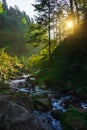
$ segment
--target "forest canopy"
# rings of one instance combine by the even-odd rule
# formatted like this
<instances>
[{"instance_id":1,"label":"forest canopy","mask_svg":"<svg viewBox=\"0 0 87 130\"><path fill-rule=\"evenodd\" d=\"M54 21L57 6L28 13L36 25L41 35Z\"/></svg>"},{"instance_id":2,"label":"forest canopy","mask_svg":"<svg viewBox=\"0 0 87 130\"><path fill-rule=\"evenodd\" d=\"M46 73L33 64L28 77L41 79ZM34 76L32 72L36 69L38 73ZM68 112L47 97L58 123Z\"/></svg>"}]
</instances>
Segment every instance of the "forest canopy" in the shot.
<instances>
[{"instance_id":1,"label":"forest canopy","mask_svg":"<svg viewBox=\"0 0 87 130\"><path fill-rule=\"evenodd\" d=\"M21 12L19 8L15 5L15 7L11 7L11 5L8 9L8 6L6 2L6 0L2 0L2 4L0 1L0 11L1 9L0 13L1 11L0 16L0 31L2 29L6 29L6 30L10 29L14 29L15 30L20 29L22 31L26 30L31 21L29 17L25 12L26 11Z\"/></svg>"}]
</instances>

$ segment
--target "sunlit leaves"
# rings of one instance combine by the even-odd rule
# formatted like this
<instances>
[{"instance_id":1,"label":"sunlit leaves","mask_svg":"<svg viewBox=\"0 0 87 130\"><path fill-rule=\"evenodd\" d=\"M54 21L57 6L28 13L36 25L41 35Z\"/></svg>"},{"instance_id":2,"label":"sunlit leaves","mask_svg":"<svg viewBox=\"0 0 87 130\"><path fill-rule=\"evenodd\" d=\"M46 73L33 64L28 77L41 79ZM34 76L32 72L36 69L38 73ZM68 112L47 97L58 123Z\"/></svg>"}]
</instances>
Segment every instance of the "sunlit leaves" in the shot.
<instances>
[{"instance_id":1,"label":"sunlit leaves","mask_svg":"<svg viewBox=\"0 0 87 130\"><path fill-rule=\"evenodd\" d=\"M49 59L48 54L48 48L44 48L46 49L41 50L39 54L33 55L30 57L29 58L26 63L27 68L30 69L35 69L40 70L44 65L45 67L45 63L47 66L48 57Z\"/></svg>"},{"instance_id":2,"label":"sunlit leaves","mask_svg":"<svg viewBox=\"0 0 87 130\"><path fill-rule=\"evenodd\" d=\"M1 49L0 52L0 80L4 79L2 80L4 80L8 78L12 75L14 75L17 71L18 73L18 68L21 68L22 66L19 62L18 58L15 56L16 57L12 57L5 52L5 49Z\"/></svg>"},{"instance_id":3,"label":"sunlit leaves","mask_svg":"<svg viewBox=\"0 0 87 130\"><path fill-rule=\"evenodd\" d=\"M2 3L0 1L0 13L2 13L3 12Z\"/></svg>"},{"instance_id":4,"label":"sunlit leaves","mask_svg":"<svg viewBox=\"0 0 87 130\"><path fill-rule=\"evenodd\" d=\"M24 18L22 18L22 21L25 26L27 23L26 19Z\"/></svg>"},{"instance_id":5,"label":"sunlit leaves","mask_svg":"<svg viewBox=\"0 0 87 130\"><path fill-rule=\"evenodd\" d=\"M28 44L27 43L28 47L30 45L37 46L41 44L44 44L44 46L47 42L47 31L44 27L39 25L40 24L33 23L32 22L29 26L28 32L26 33L26 37Z\"/></svg>"}]
</instances>

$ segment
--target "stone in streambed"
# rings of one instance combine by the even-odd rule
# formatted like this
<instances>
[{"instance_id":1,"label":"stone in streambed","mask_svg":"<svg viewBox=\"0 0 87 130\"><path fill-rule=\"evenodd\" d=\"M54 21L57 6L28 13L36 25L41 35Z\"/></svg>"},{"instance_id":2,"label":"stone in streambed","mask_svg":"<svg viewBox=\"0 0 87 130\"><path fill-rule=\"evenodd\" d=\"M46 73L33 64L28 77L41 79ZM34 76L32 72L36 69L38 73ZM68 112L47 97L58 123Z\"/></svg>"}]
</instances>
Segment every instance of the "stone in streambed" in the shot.
<instances>
[{"instance_id":1,"label":"stone in streambed","mask_svg":"<svg viewBox=\"0 0 87 130\"><path fill-rule=\"evenodd\" d=\"M56 110L52 110L51 113L51 114L55 119L60 120L60 117L63 112L61 111L63 110L58 110L60 109Z\"/></svg>"},{"instance_id":2,"label":"stone in streambed","mask_svg":"<svg viewBox=\"0 0 87 130\"><path fill-rule=\"evenodd\" d=\"M35 87L35 83L36 85L34 78L27 77L26 79L25 86L26 87L32 87L30 88Z\"/></svg>"},{"instance_id":3,"label":"stone in streambed","mask_svg":"<svg viewBox=\"0 0 87 130\"><path fill-rule=\"evenodd\" d=\"M50 97L45 97L47 98L34 98L33 100L35 108L35 109L40 111L45 112L51 109L52 105L51 106L51 102L49 98Z\"/></svg>"},{"instance_id":4,"label":"stone in streambed","mask_svg":"<svg viewBox=\"0 0 87 130\"><path fill-rule=\"evenodd\" d=\"M4 101L0 101L0 129L9 130L47 130L47 129L43 122L39 119L39 117L34 114L30 111L28 111L23 107L12 102Z\"/></svg>"},{"instance_id":5,"label":"stone in streambed","mask_svg":"<svg viewBox=\"0 0 87 130\"><path fill-rule=\"evenodd\" d=\"M16 103L22 106L28 110L34 110L34 106L32 98L27 96L28 97L24 96L26 97L18 97L20 98L16 99Z\"/></svg>"},{"instance_id":6,"label":"stone in streambed","mask_svg":"<svg viewBox=\"0 0 87 130\"><path fill-rule=\"evenodd\" d=\"M60 118L62 125L63 129L66 130L87 130L87 122L86 118L87 116L87 112L79 111L80 110L74 107L70 107L67 111L61 114Z\"/></svg>"}]
</instances>

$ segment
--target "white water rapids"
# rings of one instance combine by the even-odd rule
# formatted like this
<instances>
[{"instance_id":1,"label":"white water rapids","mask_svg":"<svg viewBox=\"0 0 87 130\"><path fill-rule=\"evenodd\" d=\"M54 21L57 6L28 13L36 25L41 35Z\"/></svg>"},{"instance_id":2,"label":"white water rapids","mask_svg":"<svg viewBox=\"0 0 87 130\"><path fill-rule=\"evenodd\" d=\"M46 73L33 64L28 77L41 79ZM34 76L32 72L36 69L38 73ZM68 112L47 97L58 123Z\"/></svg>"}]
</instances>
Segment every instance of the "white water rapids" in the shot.
<instances>
[{"instance_id":1,"label":"white water rapids","mask_svg":"<svg viewBox=\"0 0 87 130\"><path fill-rule=\"evenodd\" d=\"M27 93L34 95L45 94L52 94L52 92L47 90L43 90L41 89L37 86L34 87L36 88L31 89L33 88L26 88L25 85L26 81L26 77L22 79L19 79L13 80L9 82L9 87L15 90L20 92ZM49 125L49 130L62 130L62 127L60 121L59 121L55 119L51 116L50 111L48 112L42 113L38 111L35 111L36 114L40 116L38 117L40 117L42 121L43 120L47 121L45 122L48 127ZM59 98L56 98L52 96L51 99L52 106L52 110L61 110L63 112L67 111L66 110L64 106L64 102L65 100L69 101L72 96L73 95L65 95L67 96L63 96ZM81 102L79 103L81 108L87 110L87 103L85 102ZM36 78L31 78L29 79L34 81L35 79Z\"/></svg>"}]
</instances>

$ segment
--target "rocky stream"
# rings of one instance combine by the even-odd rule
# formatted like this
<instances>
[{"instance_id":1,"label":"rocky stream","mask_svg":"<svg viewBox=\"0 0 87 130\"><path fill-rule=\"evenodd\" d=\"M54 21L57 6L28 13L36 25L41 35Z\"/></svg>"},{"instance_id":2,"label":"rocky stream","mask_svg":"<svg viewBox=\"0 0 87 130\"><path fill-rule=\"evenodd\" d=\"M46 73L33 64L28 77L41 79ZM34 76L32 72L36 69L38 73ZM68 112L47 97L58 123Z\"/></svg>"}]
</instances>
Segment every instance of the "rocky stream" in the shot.
<instances>
[{"instance_id":1,"label":"rocky stream","mask_svg":"<svg viewBox=\"0 0 87 130\"><path fill-rule=\"evenodd\" d=\"M27 94L27 97L19 98L16 100L10 98L10 100L6 101L0 101L0 122L0 130L63 130L60 120L60 114L67 111L68 106L71 105L78 107L83 110L87 110L87 102L85 99L81 99L81 97L75 95L72 91L67 93L63 93L55 91L51 91L50 89L42 89L38 86L35 85L35 78L32 78L28 76L23 77L23 78L12 80L9 81L9 86L12 92L15 92L23 94Z\"/></svg>"}]
</instances>

